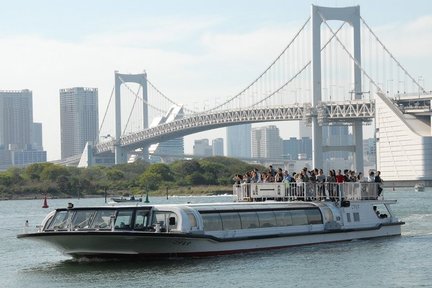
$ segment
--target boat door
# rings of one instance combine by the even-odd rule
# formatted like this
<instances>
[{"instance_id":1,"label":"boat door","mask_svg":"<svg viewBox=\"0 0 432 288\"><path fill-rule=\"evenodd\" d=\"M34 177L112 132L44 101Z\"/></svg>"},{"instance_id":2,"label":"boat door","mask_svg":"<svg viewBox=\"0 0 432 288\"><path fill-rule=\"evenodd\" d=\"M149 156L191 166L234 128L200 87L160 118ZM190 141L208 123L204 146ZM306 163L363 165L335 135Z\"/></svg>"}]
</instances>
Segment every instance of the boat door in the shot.
<instances>
[{"instance_id":1,"label":"boat door","mask_svg":"<svg viewBox=\"0 0 432 288\"><path fill-rule=\"evenodd\" d=\"M152 221L152 226L155 230L155 232L168 232L172 230L176 230L177 228L178 222L178 218L177 214L171 211L155 211L153 212Z\"/></svg>"}]
</instances>

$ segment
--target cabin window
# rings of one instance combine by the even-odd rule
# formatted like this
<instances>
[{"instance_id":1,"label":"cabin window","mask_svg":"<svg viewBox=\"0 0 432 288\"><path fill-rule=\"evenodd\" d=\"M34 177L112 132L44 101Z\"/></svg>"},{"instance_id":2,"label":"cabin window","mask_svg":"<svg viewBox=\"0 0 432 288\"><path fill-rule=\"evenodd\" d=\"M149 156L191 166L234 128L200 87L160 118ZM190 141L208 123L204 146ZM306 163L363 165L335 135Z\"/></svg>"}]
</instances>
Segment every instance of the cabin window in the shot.
<instances>
[{"instance_id":1,"label":"cabin window","mask_svg":"<svg viewBox=\"0 0 432 288\"><path fill-rule=\"evenodd\" d=\"M188 220L191 228L197 228L198 226L197 221L195 216L192 212L188 211L186 211L187 217L188 215Z\"/></svg>"},{"instance_id":2,"label":"cabin window","mask_svg":"<svg viewBox=\"0 0 432 288\"><path fill-rule=\"evenodd\" d=\"M136 210L135 220L134 225L134 229L137 230L142 230L146 228L147 227L149 212L149 210Z\"/></svg>"},{"instance_id":3,"label":"cabin window","mask_svg":"<svg viewBox=\"0 0 432 288\"><path fill-rule=\"evenodd\" d=\"M96 211L94 210L77 210L72 220L72 225L73 229L86 229L90 228L89 225L92 219L92 218Z\"/></svg>"},{"instance_id":4,"label":"cabin window","mask_svg":"<svg viewBox=\"0 0 432 288\"><path fill-rule=\"evenodd\" d=\"M351 222L351 214L350 213L346 213L347 218L347 222Z\"/></svg>"},{"instance_id":5,"label":"cabin window","mask_svg":"<svg viewBox=\"0 0 432 288\"><path fill-rule=\"evenodd\" d=\"M276 219L274 214L273 211L263 211L257 213L259 219L260 227L263 228L272 227L276 226Z\"/></svg>"},{"instance_id":6,"label":"cabin window","mask_svg":"<svg viewBox=\"0 0 432 288\"><path fill-rule=\"evenodd\" d=\"M291 218L292 216L293 225L307 225L308 223L307 214L306 216L305 210L291 210Z\"/></svg>"},{"instance_id":7,"label":"cabin window","mask_svg":"<svg viewBox=\"0 0 432 288\"><path fill-rule=\"evenodd\" d=\"M354 222L359 222L360 220L360 216L358 212L354 212L356 213L353 213Z\"/></svg>"},{"instance_id":8,"label":"cabin window","mask_svg":"<svg viewBox=\"0 0 432 288\"><path fill-rule=\"evenodd\" d=\"M62 230L67 229L67 227L68 211L58 211L55 215L50 224L47 230Z\"/></svg>"},{"instance_id":9,"label":"cabin window","mask_svg":"<svg viewBox=\"0 0 432 288\"><path fill-rule=\"evenodd\" d=\"M257 228L259 227L259 223L258 216L256 212L243 212L239 213L240 216L242 229L250 229Z\"/></svg>"},{"instance_id":10,"label":"cabin window","mask_svg":"<svg viewBox=\"0 0 432 288\"><path fill-rule=\"evenodd\" d=\"M115 215L115 210L99 210L98 212L97 210L95 217L91 226L91 228L96 229L111 229L111 216Z\"/></svg>"},{"instance_id":11,"label":"cabin window","mask_svg":"<svg viewBox=\"0 0 432 288\"><path fill-rule=\"evenodd\" d=\"M308 210L304 210L307 216L308 222L308 224L322 224L322 216L319 210L317 209L306 209Z\"/></svg>"},{"instance_id":12,"label":"cabin window","mask_svg":"<svg viewBox=\"0 0 432 288\"><path fill-rule=\"evenodd\" d=\"M203 220L204 230L207 231L218 231L222 230L222 221L219 213L213 213L209 214L203 214L201 215Z\"/></svg>"},{"instance_id":13,"label":"cabin window","mask_svg":"<svg viewBox=\"0 0 432 288\"><path fill-rule=\"evenodd\" d=\"M292 223L291 212L289 211L276 211L274 212L276 219L276 225L281 227L285 226L289 226L293 225Z\"/></svg>"},{"instance_id":14,"label":"cabin window","mask_svg":"<svg viewBox=\"0 0 432 288\"><path fill-rule=\"evenodd\" d=\"M324 216L327 222L332 222L334 217L333 216L333 212L327 207L322 207L323 216Z\"/></svg>"},{"instance_id":15,"label":"cabin window","mask_svg":"<svg viewBox=\"0 0 432 288\"><path fill-rule=\"evenodd\" d=\"M240 218L238 213L234 212L229 212L227 213L220 213L221 218L222 220L223 230L234 230L241 229L241 223Z\"/></svg>"},{"instance_id":16,"label":"cabin window","mask_svg":"<svg viewBox=\"0 0 432 288\"><path fill-rule=\"evenodd\" d=\"M171 229L176 229L177 227L178 219L177 215L173 212L167 211L160 211L153 213L152 224L157 231L158 224L160 228L160 232L166 232ZM171 219L173 216L175 224L176 225L169 225L170 221L170 217Z\"/></svg>"},{"instance_id":17,"label":"cabin window","mask_svg":"<svg viewBox=\"0 0 432 288\"><path fill-rule=\"evenodd\" d=\"M115 229L127 230L131 229L131 225L132 219L133 210L118 210L117 216L115 222Z\"/></svg>"}]
</instances>

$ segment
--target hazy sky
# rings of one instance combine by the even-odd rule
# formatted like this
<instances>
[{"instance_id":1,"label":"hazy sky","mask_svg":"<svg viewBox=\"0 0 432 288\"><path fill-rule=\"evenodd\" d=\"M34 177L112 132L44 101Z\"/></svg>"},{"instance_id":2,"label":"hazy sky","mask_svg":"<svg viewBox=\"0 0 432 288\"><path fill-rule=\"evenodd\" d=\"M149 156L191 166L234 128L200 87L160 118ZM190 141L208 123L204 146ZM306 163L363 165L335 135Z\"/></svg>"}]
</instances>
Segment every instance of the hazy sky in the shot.
<instances>
[{"instance_id":1,"label":"hazy sky","mask_svg":"<svg viewBox=\"0 0 432 288\"><path fill-rule=\"evenodd\" d=\"M345 6L360 5L362 16L401 63L415 76L423 76L426 89L432 89L432 1L382 1L345 1L255 0L235 1L231 0L135 1L90 0L58 1L41 0L35 1L0 1L0 90L14 90L29 89L33 91L34 121L43 123L43 141L50 160L60 159L59 89L79 86L99 88L100 115L104 111L114 83L114 69L124 73L139 73L146 70L151 80L167 95L183 103L224 99L235 94L256 78L287 44L309 15L311 4L326 6ZM186 137L186 152L191 154L193 138L212 138L224 135L223 129ZM283 131L282 137L297 136L296 131Z\"/></svg>"}]
</instances>

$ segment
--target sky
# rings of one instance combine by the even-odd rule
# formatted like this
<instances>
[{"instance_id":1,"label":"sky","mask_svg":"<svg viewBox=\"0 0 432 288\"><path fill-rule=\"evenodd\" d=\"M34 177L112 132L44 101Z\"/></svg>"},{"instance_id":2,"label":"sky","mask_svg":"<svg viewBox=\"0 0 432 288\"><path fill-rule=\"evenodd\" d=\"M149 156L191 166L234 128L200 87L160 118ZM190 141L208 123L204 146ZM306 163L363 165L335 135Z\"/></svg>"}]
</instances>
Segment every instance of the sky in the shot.
<instances>
[{"instance_id":1,"label":"sky","mask_svg":"<svg viewBox=\"0 0 432 288\"><path fill-rule=\"evenodd\" d=\"M179 1L171 0L150 1L140 0L92 0L56 1L52 0L24 1L20 0L10 1L0 0L0 90L14 90L29 89L33 91L33 121L43 123L43 142L49 160L60 159L60 118L59 89L81 86L99 88L99 114L101 119L114 84L114 70L124 73L139 73L145 70L152 82L165 94L181 103L191 103L221 101L241 91L267 67L287 44L309 16L311 4L334 7L360 5L361 15L400 62L416 77L421 76L426 90L432 90L432 28L432 0L330 1L270 0L220 0L216 1L188 0ZM195 134L185 138L185 153L191 153L194 139L222 137L226 134L224 128L214 131ZM282 138L296 137L298 132L294 128L281 131Z\"/></svg>"}]
</instances>

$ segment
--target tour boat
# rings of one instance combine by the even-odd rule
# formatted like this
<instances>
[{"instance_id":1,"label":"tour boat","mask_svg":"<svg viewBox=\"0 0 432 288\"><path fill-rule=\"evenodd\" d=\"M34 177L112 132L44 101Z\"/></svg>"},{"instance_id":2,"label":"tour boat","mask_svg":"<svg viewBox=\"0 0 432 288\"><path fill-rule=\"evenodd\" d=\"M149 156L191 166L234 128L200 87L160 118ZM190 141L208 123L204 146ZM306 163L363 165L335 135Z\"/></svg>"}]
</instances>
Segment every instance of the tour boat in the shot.
<instances>
[{"instance_id":1,"label":"tour boat","mask_svg":"<svg viewBox=\"0 0 432 288\"><path fill-rule=\"evenodd\" d=\"M301 183L252 183L235 185L233 193L235 201L227 203L146 205L141 204L122 206L75 207L71 204L67 207L57 209L48 214L39 226L37 232L20 234L18 238L38 240L50 244L65 254L75 257L104 257L137 256L147 258L170 257L206 256L270 249L276 249L293 246L401 235L401 222L392 212L390 207L397 200L386 200L382 195L377 197L377 184L356 182L339 184L331 183L323 184Z\"/></svg>"},{"instance_id":2,"label":"tour boat","mask_svg":"<svg viewBox=\"0 0 432 288\"><path fill-rule=\"evenodd\" d=\"M113 202L117 203L132 202L142 202L142 198L136 198L133 196L129 197L125 197L121 196L123 197L112 197L109 199Z\"/></svg>"},{"instance_id":3,"label":"tour boat","mask_svg":"<svg viewBox=\"0 0 432 288\"><path fill-rule=\"evenodd\" d=\"M414 187L415 191L420 192L424 191L425 187L423 184L416 184Z\"/></svg>"}]
</instances>

